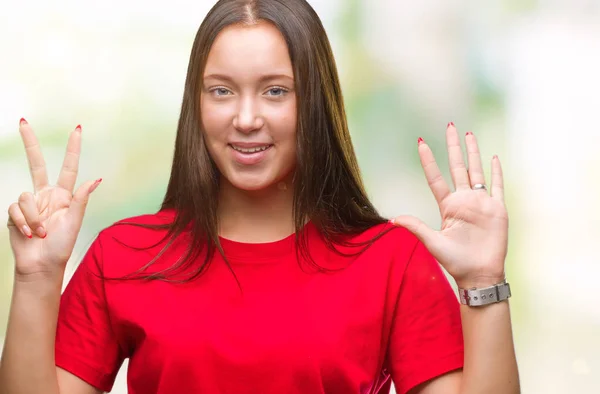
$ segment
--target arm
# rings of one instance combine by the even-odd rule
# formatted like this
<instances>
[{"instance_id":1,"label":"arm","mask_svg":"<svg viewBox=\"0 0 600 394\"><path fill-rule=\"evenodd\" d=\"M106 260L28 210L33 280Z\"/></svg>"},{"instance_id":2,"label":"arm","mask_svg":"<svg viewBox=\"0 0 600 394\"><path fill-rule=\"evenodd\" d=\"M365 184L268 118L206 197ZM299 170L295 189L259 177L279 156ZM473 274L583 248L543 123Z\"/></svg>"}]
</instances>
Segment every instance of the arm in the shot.
<instances>
[{"instance_id":1,"label":"arm","mask_svg":"<svg viewBox=\"0 0 600 394\"><path fill-rule=\"evenodd\" d=\"M21 194L17 202L10 205L8 222L9 238L15 261L15 273L12 299L8 321L7 334L0 364L0 394L37 394L41 393L58 394L93 394L99 392L72 375L57 370L55 366L55 344L63 278L66 264L71 254L80 229L89 196L98 185L100 181L84 183L73 193L76 180L81 140L81 127L77 127L70 135L67 150L57 185L52 187L49 183L44 160L41 149L33 130L25 119L20 119L19 130L24 144L32 178L35 193L27 192Z\"/></svg>"},{"instance_id":2,"label":"arm","mask_svg":"<svg viewBox=\"0 0 600 394\"><path fill-rule=\"evenodd\" d=\"M57 320L62 278L55 278L51 280L20 280L15 278L7 331L0 369L0 393L5 394L37 393L45 391L51 394L60 394L54 360L54 340Z\"/></svg>"},{"instance_id":3,"label":"arm","mask_svg":"<svg viewBox=\"0 0 600 394\"><path fill-rule=\"evenodd\" d=\"M430 188L438 204L442 219L441 231L434 231L417 218L404 216L396 218L393 223L406 227L419 238L436 259L456 281L460 288L482 288L501 282L504 278L508 241L508 215L504 200L504 185L502 169L497 155L492 160L492 176L491 189L488 195L477 141L473 133L467 132L465 138L468 162L464 162L462 150L457 130L453 123L448 123L446 134L450 171L455 188L452 192L442 175L430 148L421 138L418 142L419 156ZM461 306L461 320L465 351L463 372L438 378L413 392L424 394L458 393L515 394L520 392L518 372L514 348L508 301L481 307Z\"/></svg>"},{"instance_id":4,"label":"arm","mask_svg":"<svg viewBox=\"0 0 600 394\"><path fill-rule=\"evenodd\" d=\"M7 334L0 364L0 394L27 394L31 393L66 394L100 394L101 392L70 373L55 367L54 358L54 351L57 320L62 282L62 275L54 275L53 277L21 278L15 277L13 289L13 294L8 323Z\"/></svg>"},{"instance_id":5,"label":"arm","mask_svg":"<svg viewBox=\"0 0 600 394\"><path fill-rule=\"evenodd\" d=\"M465 364L461 384L461 394L485 392L491 394L519 393L520 389L517 364L514 348L509 306L509 301L504 301L482 307L461 306L461 313L463 328L463 334L465 342Z\"/></svg>"}]
</instances>

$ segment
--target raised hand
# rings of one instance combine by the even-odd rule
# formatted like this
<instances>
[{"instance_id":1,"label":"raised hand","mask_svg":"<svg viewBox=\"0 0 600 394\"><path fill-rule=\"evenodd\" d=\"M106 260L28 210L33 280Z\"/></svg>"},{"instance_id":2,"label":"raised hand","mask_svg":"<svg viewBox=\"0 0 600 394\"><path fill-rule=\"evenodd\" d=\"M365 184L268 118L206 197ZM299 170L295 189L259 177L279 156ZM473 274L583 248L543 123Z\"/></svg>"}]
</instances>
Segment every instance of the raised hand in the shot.
<instances>
[{"instance_id":1,"label":"raised hand","mask_svg":"<svg viewBox=\"0 0 600 394\"><path fill-rule=\"evenodd\" d=\"M438 204L442 219L441 230L435 231L416 218L408 216L400 216L392 220L394 224L404 226L418 237L432 254L462 288L483 287L501 282L504 278L504 265L507 252L508 226L508 214L504 203L503 177L499 159L495 155L492 161L492 180L490 194L487 193L480 155L476 138L472 133L467 133L466 138L468 169L465 165L457 131L453 123L448 123L446 135L450 169L455 191L451 192L447 183L443 178L430 148L423 140L419 139L419 156L429 185Z\"/></svg>"},{"instance_id":2,"label":"raised hand","mask_svg":"<svg viewBox=\"0 0 600 394\"><path fill-rule=\"evenodd\" d=\"M33 183L33 192L23 192L16 202L10 205L8 224L10 240L15 259L15 275L20 279L32 278L41 274L62 274L74 247L77 236L80 230L89 196L100 183L101 179L86 182L73 194L77 176L81 146L81 126L77 127L70 135L62 168L56 186L49 184L45 162L36 136L27 121L21 119L19 129L25 148Z\"/></svg>"}]
</instances>

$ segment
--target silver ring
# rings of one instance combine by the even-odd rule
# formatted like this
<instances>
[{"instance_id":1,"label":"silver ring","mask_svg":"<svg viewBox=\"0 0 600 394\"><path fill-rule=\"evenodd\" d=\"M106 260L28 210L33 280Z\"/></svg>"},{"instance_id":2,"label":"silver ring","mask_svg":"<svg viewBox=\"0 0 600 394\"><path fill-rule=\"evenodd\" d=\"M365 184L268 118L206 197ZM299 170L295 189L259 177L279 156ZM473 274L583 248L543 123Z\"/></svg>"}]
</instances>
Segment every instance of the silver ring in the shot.
<instances>
[{"instance_id":1,"label":"silver ring","mask_svg":"<svg viewBox=\"0 0 600 394\"><path fill-rule=\"evenodd\" d=\"M473 185L472 189L475 190L487 190L487 188L485 184L481 184L480 183Z\"/></svg>"}]
</instances>

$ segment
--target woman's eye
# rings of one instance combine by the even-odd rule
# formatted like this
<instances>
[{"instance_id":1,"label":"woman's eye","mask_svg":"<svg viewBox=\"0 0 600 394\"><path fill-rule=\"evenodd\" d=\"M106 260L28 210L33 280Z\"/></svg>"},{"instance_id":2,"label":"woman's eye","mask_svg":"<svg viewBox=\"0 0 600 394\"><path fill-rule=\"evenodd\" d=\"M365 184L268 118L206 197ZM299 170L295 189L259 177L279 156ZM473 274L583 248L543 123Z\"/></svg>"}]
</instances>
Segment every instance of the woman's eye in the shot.
<instances>
[{"instance_id":1,"label":"woman's eye","mask_svg":"<svg viewBox=\"0 0 600 394\"><path fill-rule=\"evenodd\" d=\"M275 87L268 90L268 95L273 96L280 96L287 92L287 90L283 88L279 87Z\"/></svg>"},{"instance_id":2,"label":"woman's eye","mask_svg":"<svg viewBox=\"0 0 600 394\"><path fill-rule=\"evenodd\" d=\"M224 96L229 94L229 90L225 88L216 88L212 90L214 92L216 96Z\"/></svg>"}]
</instances>

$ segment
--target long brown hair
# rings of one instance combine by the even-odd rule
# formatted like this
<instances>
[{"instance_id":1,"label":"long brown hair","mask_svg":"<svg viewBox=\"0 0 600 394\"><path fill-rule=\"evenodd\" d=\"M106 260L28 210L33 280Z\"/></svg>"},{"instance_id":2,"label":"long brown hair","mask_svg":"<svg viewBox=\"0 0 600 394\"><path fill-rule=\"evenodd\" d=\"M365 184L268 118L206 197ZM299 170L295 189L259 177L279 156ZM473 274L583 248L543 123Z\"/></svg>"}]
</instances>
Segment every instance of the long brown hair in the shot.
<instances>
[{"instance_id":1,"label":"long brown hair","mask_svg":"<svg viewBox=\"0 0 600 394\"><path fill-rule=\"evenodd\" d=\"M302 231L307 220L315 224L323 238L330 247L344 243L344 236L356 234L384 221L367 197L350 137L340 84L333 54L324 28L317 14L305 0L219 0L208 13L198 31L192 48L177 131L174 155L169 183L161 208L174 210L176 214L173 223L153 226L136 224L145 227L169 230L163 241L169 239L157 257L137 272L142 273L163 253L182 232L189 231L190 241L187 253L173 265L162 271L145 275L145 279L168 280L171 275L185 271L187 280L195 279L206 270L215 251L225 255L219 241L217 212L219 181L219 173L207 150L203 135L200 105L200 92L205 65L212 44L219 33L228 26L238 24L255 24L261 21L270 22L279 29L286 41L293 67L297 100L297 162L294 179L293 215L295 221L297 252L319 268L310 255L307 239ZM202 264L194 263L204 250L206 254ZM367 247L381 234L368 242L360 244ZM131 222L120 222L120 224L135 224Z\"/></svg>"}]
</instances>

